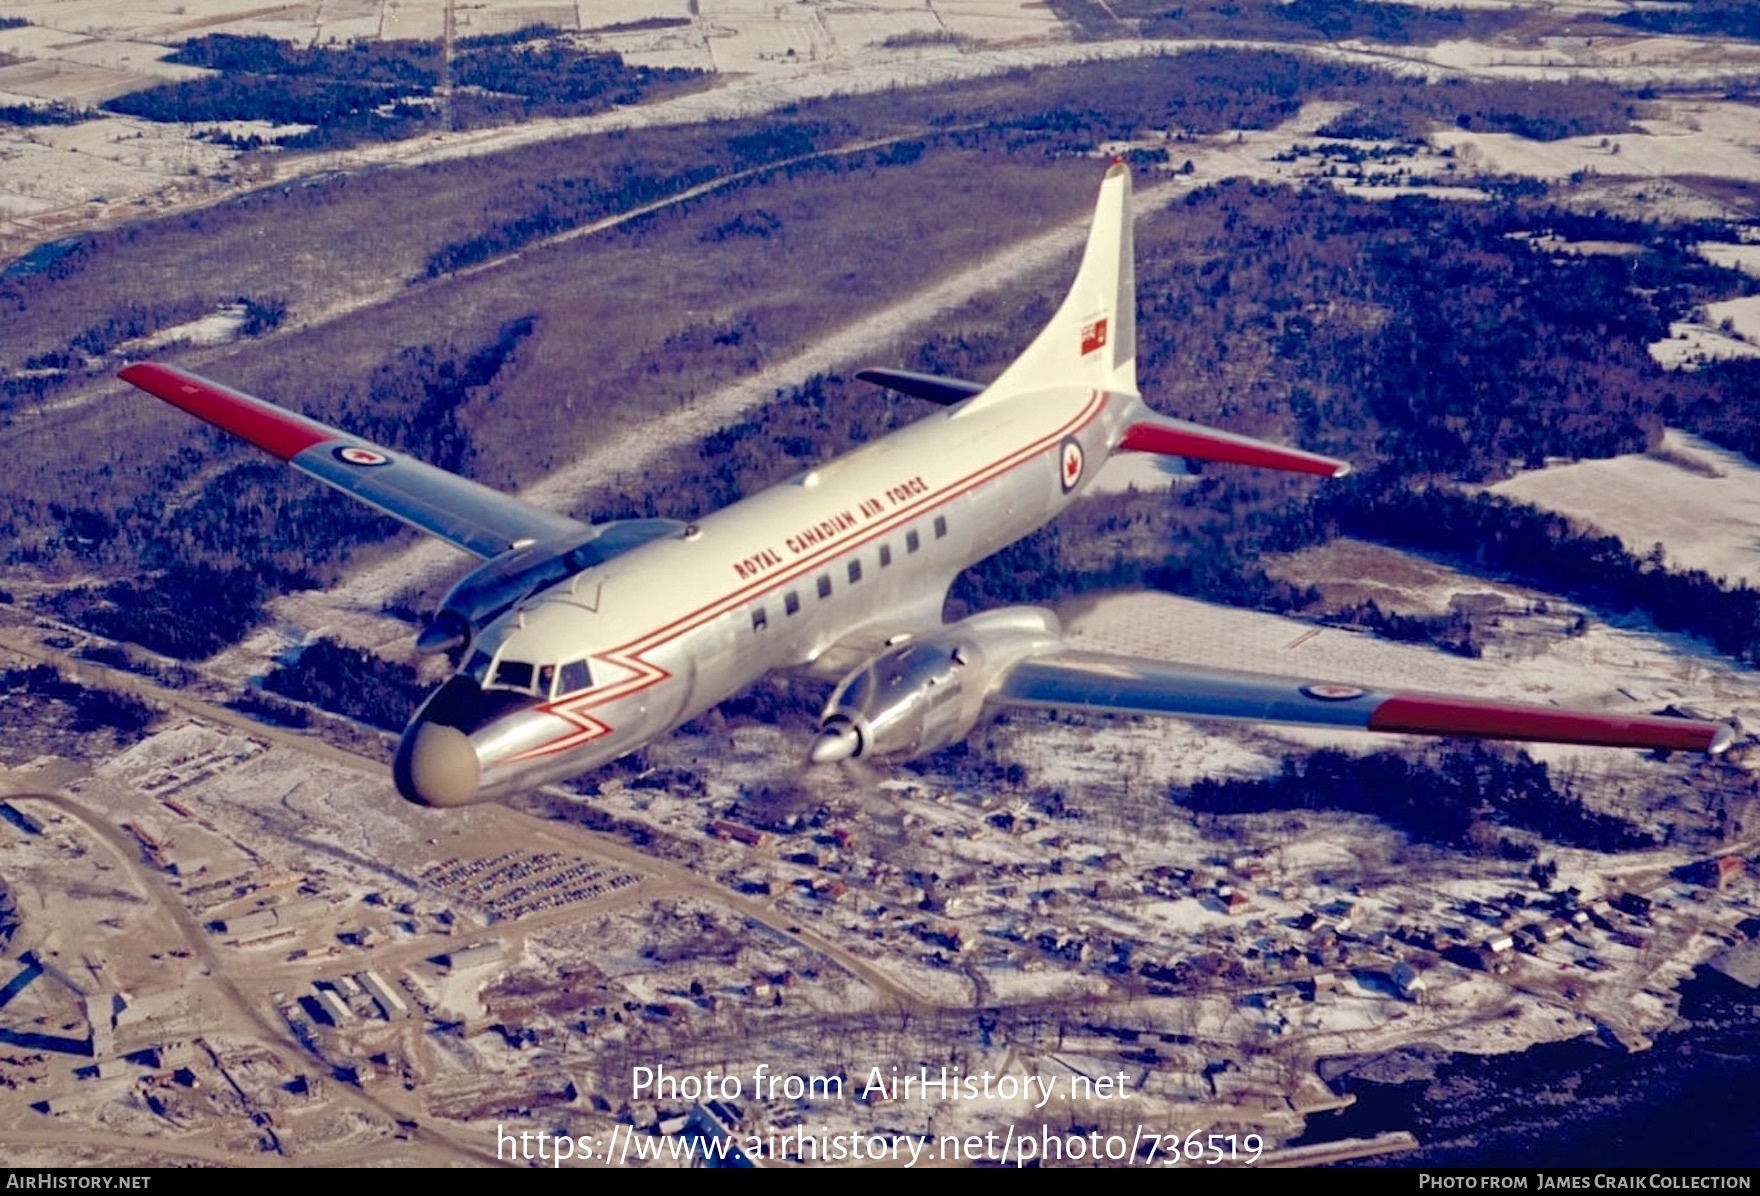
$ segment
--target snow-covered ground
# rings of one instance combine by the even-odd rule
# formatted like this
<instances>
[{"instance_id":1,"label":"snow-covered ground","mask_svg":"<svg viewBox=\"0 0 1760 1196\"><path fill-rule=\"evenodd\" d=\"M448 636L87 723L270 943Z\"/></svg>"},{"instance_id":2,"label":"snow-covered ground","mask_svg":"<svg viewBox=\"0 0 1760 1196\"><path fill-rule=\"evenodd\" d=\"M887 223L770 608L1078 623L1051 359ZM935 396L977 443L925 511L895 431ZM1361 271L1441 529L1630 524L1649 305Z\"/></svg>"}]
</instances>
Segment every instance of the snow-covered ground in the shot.
<instances>
[{"instance_id":1,"label":"snow-covered ground","mask_svg":"<svg viewBox=\"0 0 1760 1196\"><path fill-rule=\"evenodd\" d=\"M1755 121L1753 106L1737 102L1707 101L1659 103L1657 118L1639 121L1641 132L1586 136L1541 142L1506 133L1440 129L1430 135L1430 142L1443 150L1452 149L1464 166L1488 172L1555 180L1578 174L1666 179L1692 175L1749 180L1760 179L1760 121Z\"/></svg>"},{"instance_id":2,"label":"snow-covered ground","mask_svg":"<svg viewBox=\"0 0 1760 1196\"><path fill-rule=\"evenodd\" d=\"M1760 276L1760 244L1744 243L1704 242L1694 247L1699 254L1715 264L1742 271L1751 275Z\"/></svg>"},{"instance_id":3,"label":"snow-covered ground","mask_svg":"<svg viewBox=\"0 0 1760 1196\"><path fill-rule=\"evenodd\" d=\"M247 320L246 307L242 304L229 304L214 313L180 324L162 329L149 336L118 345L114 351L118 357L136 356L174 344L183 343L200 346L224 344L236 339Z\"/></svg>"},{"instance_id":4,"label":"snow-covered ground","mask_svg":"<svg viewBox=\"0 0 1760 1196\"><path fill-rule=\"evenodd\" d=\"M431 160L597 130L757 115L800 100L849 91L928 86L1020 69L1245 42L1074 39L1049 6L1012 0L896 0L856 7L830 0L771 6L751 0L617 0L586 6L488 0L458 8L458 34L473 37L544 22L636 65L696 68L715 73L716 87L674 100L585 118L534 121L521 126L283 159L271 169L280 177L382 162ZM266 34L304 45L439 36L444 0L266 9L223 0L142 12L117 3L0 2L0 16L22 16L34 24L0 32L0 51L26 60L0 69L0 102L91 104L138 87L202 73L161 61L185 38L213 33ZM91 149L56 146L61 134L41 129L9 130L0 140L12 159L0 165L0 213L26 218L10 238L19 250L44 237L116 217L90 204L128 200L163 208L207 200L239 183L213 183L233 157L219 146L185 152L191 128L117 118L106 123L97 163L68 160ZM1386 46L1354 41L1309 45L1307 53L1429 78L1604 79L1630 86L1658 83L1712 84L1751 76L1760 64L1760 47L1690 38L1605 37L1543 37L1529 44L1446 42L1433 47ZM1542 145L1448 130L1448 144L1475 151L1497 169L1557 177L1579 170L1656 176L1680 171L1751 178L1753 133L1739 106L1705 102L1666 117L1643 134Z\"/></svg>"},{"instance_id":5,"label":"snow-covered ground","mask_svg":"<svg viewBox=\"0 0 1760 1196\"><path fill-rule=\"evenodd\" d=\"M1495 493L1568 515L1619 537L1632 552L1642 555L1660 542L1671 567L1701 570L1734 583L1760 584L1760 469L1744 457L1693 435L1671 429L1666 433L1659 453L1626 455L1610 459L1557 464L1520 473L1489 488Z\"/></svg>"},{"instance_id":6,"label":"snow-covered ground","mask_svg":"<svg viewBox=\"0 0 1760 1196\"><path fill-rule=\"evenodd\" d=\"M1668 368L1691 369L1710 360L1745 358L1760 356L1760 346L1739 338L1711 325L1688 321L1671 323L1669 338L1652 344L1648 348L1651 357Z\"/></svg>"}]
</instances>

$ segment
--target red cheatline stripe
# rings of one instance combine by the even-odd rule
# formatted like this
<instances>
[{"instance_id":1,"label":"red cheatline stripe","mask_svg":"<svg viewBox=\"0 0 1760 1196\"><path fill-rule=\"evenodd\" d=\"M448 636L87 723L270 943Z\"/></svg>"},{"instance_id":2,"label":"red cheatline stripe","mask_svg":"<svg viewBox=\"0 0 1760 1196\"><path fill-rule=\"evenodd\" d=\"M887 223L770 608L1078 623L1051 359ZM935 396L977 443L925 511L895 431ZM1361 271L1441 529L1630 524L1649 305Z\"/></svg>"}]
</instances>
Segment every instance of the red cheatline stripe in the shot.
<instances>
[{"instance_id":1,"label":"red cheatline stripe","mask_svg":"<svg viewBox=\"0 0 1760 1196\"><path fill-rule=\"evenodd\" d=\"M1338 461L1296 449L1286 448L1198 428L1184 429L1140 422L1129 427L1119 445L1120 451L1134 451L1262 467L1328 477L1342 476L1349 469Z\"/></svg>"},{"instance_id":2,"label":"red cheatline stripe","mask_svg":"<svg viewBox=\"0 0 1760 1196\"><path fill-rule=\"evenodd\" d=\"M316 444L342 437L337 431L271 404L174 368L154 363L139 363L120 370L119 377L145 391L286 461Z\"/></svg>"},{"instance_id":3,"label":"red cheatline stripe","mask_svg":"<svg viewBox=\"0 0 1760 1196\"><path fill-rule=\"evenodd\" d=\"M822 545L777 574L762 577L616 649L603 653L604 658L621 664L638 674L622 682L537 709L568 721L593 720L586 713L646 689L672 675L668 672L645 657L711 618L746 601L755 593L776 591L829 562L921 518L952 500L1037 456L1067 436L1077 434L1097 417L1105 405L1105 393L1093 390L1083 408L1060 428L946 486L910 502L855 537ZM577 732L570 733L509 758L505 763L515 763L578 746ZM608 724L596 723L602 729L588 739L613 730Z\"/></svg>"},{"instance_id":4,"label":"red cheatline stripe","mask_svg":"<svg viewBox=\"0 0 1760 1196\"><path fill-rule=\"evenodd\" d=\"M1369 718L1368 729L1385 732L1428 734L1706 752L1713 750L1724 727L1720 724L1657 716L1626 716L1580 713L1509 703L1425 695L1394 695L1379 705Z\"/></svg>"}]
</instances>

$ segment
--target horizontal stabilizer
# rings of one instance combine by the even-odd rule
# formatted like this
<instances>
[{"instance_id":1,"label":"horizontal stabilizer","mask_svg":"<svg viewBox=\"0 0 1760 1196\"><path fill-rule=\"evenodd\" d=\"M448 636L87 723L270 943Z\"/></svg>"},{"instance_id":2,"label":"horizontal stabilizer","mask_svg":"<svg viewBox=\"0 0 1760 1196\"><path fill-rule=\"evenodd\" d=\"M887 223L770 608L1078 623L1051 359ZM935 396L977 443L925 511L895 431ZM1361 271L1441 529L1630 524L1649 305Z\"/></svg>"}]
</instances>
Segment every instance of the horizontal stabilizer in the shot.
<instances>
[{"instance_id":1,"label":"horizontal stabilizer","mask_svg":"<svg viewBox=\"0 0 1760 1196\"><path fill-rule=\"evenodd\" d=\"M1478 698L1371 690L1354 686L1217 670L1125 657L1068 651L1029 659L1013 667L991 696L1001 704L1362 729L1378 732L1719 753L1731 745L1735 734L1727 724L1666 716L1588 712Z\"/></svg>"},{"instance_id":2,"label":"horizontal stabilizer","mask_svg":"<svg viewBox=\"0 0 1760 1196\"><path fill-rule=\"evenodd\" d=\"M1117 451L1130 451L1253 466L1334 478L1346 476L1352 468L1348 463L1332 458L1185 421L1157 415L1128 425Z\"/></svg>"},{"instance_id":3,"label":"horizontal stabilizer","mask_svg":"<svg viewBox=\"0 0 1760 1196\"><path fill-rule=\"evenodd\" d=\"M856 378L906 395L944 406L950 406L975 396L985 389L984 384L960 379L893 369L869 368L857 372Z\"/></svg>"}]
</instances>

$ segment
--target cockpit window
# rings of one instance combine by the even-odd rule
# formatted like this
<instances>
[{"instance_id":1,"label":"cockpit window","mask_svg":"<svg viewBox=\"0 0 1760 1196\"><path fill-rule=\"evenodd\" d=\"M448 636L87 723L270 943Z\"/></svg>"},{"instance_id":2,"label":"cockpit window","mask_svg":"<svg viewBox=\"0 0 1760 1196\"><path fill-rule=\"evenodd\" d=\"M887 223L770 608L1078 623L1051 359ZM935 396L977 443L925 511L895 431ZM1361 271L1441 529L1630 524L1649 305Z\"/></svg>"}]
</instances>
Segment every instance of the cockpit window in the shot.
<instances>
[{"instance_id":1,"label":"cockpit window","mask_svg":"<svg viewBox=\"0 0 1760 1196\"><path fill-rule=\"evenodd\" d=\"M529 692L532 688L534 671L532 663L506 659L502 659L497 666L491 684L496 687L516 689Z\"/></svg>"},{"instance_id":2,"label":"cockpit window","mask_svg":"<svg viewBox=\"0 0 1760 1196\"><path fill-rule=\"evenodd\" d=\"M589 689L593 684L588 664L584 659L562 664L560 672L560 683L557 690L557 697L564 696Z\"/></svg>"}]
</instances>

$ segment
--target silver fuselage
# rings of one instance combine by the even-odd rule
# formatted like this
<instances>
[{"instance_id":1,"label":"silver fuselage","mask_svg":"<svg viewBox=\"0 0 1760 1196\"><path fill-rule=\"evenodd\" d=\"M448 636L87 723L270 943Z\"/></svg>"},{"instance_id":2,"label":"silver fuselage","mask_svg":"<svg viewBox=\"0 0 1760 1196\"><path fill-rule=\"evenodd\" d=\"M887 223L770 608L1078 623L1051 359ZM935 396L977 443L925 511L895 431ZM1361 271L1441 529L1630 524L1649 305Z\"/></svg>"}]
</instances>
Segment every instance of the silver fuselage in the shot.
<instances>
[{"instance_id":1,"label":"silver fuselage","mask_svg":"<svg viewBox=\"0 0 1760 1196\"><path fill-rule=\"evenodd\" d=\"M960 571L1047 523L1082 492L1116 444L1140 399L1090 390L1051 390L980 411L955 406L713 514L676 536L655 540L538 592L480 633L466 669L424 706L406 733L399 761L406 760L430 724L445 724L453 761L475 755L474 785L412 784L400 765L399 785L413 800L445 805L500 798L591 769L632 751L748 687L770 671L812 664L832 650L939 627L946 591Z\"/></svg>"}]
</instances>

